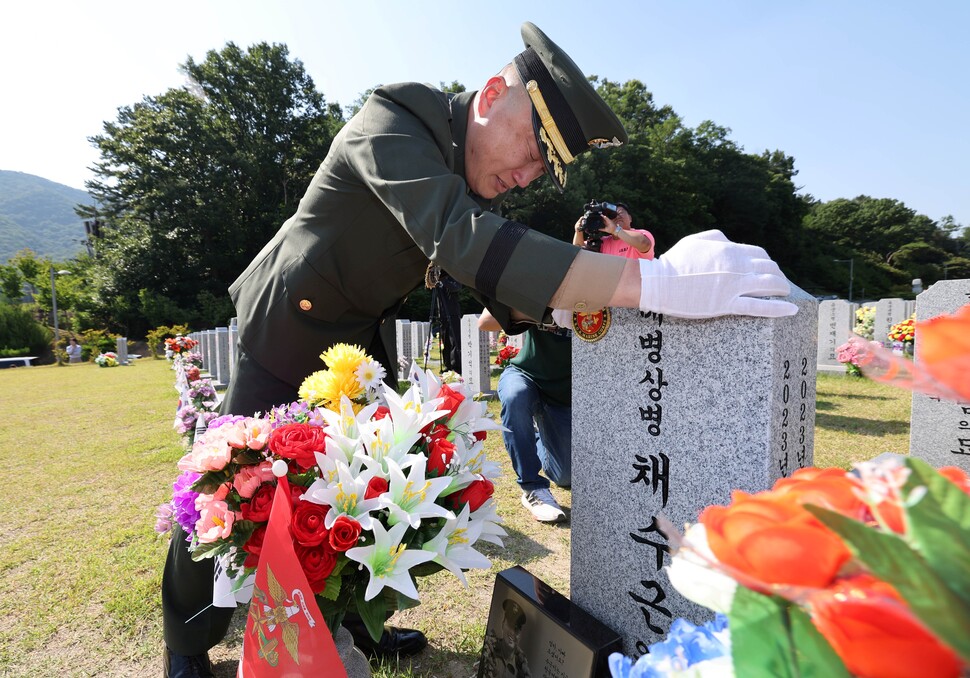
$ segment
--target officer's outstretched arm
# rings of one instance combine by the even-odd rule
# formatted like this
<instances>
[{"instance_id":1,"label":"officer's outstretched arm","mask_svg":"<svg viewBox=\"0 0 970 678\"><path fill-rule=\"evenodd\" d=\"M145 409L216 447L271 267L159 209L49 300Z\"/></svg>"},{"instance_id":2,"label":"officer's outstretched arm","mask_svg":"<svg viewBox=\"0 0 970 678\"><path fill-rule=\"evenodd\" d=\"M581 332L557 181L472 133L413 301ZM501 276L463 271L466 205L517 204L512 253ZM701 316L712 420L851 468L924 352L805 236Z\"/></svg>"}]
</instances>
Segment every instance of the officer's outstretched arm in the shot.
<instances>
[{"instance_id":1,"label":"officer's outstretched arm","mask_svg":"<svg viewBox=\"0 0 970 678\"><path fill-rule=\"evenodd\" d=\"M791 286L776 264L761 247L730 242L720 231L712 230L685 237L657 260L634 260L580 251L549 304L554 308L572 310L596 310L605 306L637 308L683 318L706 318L732 314L770 317L793 316L798 310L794 304L778 299L765 299L761 297L788 296Z\"/></svg>"}]
</instances>

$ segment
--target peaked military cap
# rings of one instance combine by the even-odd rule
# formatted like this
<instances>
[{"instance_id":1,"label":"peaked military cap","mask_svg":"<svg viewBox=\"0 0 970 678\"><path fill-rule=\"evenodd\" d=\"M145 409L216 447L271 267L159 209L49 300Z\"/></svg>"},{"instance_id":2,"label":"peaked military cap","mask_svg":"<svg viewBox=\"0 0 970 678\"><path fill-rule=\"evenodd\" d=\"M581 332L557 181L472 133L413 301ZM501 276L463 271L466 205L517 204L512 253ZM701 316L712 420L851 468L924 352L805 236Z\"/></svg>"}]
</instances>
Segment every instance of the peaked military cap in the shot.
<instances>
[{"instance_id":1,"label":"peaked military cap","mask_svg":"<svg viewBox=\"0 0 970 678\"><path fill-rule=\"evenodd\" d=\"M514 58L514 62L519 75L529 94L533 105L533 127L546 170L556 187L562 191L567 179L566 166L581 153L593 147L602 148L621 145L629 140L622 123L597 93L584 74L569 56L531 22L522 24L521 33L526 49Z\"/></svg>"}]
</instances>

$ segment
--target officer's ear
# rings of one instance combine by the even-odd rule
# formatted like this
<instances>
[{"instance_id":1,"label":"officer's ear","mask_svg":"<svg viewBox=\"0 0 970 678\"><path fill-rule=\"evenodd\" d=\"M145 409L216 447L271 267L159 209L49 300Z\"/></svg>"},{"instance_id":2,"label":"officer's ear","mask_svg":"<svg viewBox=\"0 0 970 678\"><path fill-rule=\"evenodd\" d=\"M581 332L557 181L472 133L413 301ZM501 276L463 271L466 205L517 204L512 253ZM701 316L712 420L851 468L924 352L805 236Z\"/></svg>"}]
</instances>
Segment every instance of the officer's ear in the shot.
<instances>
[{"instance_id":1,"label":"officer's ear","mask_svg":"<svg viewBox=\"0 0 970 678\"><path fill-rule=\"evenodd\" d=\"M502 75L497 75L490 78L482 89L478 98L478 108L477 112L480 117L485 117L496 101L506 94L509 90L509 86Z\"/></svg>"}]
</instances>

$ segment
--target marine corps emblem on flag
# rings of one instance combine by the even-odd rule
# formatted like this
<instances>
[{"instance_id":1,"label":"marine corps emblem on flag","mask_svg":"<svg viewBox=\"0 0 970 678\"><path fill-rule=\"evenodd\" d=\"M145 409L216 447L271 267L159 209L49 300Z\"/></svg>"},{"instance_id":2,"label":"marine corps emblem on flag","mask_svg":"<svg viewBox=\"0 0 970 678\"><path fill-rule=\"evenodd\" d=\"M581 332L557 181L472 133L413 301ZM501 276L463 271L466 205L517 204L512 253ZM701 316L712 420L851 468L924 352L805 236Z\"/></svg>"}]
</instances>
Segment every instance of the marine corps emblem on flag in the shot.
<instances>
[{"instance_id":1,"label":"marine corps emblem on flag","mask_svg":"<svg viewBox=\"0 0 970 678\"><path fill-rule=\"evenodd\" d=\"M294 662L300 664L299 645L299 637L300 625L289 619L302 611L312 629L315 625L315 621L307 609L303 592L297 588L289 597L278 581L271 568L267 566L267 582L269 591L265 591L257 586L254 591L253 600L249 610L249 616L252 620L258 645L258 656L275 668L279 662L279 639L276 634L277 628L285 648Z\"/></svg>"},{"instance_id":2,"label":"marine corps emblem on flag","mask_svg":"<svg viewBox=\"0 0 970 678\"><path fill-rule=\"evenodd\" d=\"M596 342L603 338L607 332L611 324L612 316L609 308L605 308L599 311L587 313L574 312L572 325L575 333L581 339L588 342Z\"/></svg>"}]
</instances>

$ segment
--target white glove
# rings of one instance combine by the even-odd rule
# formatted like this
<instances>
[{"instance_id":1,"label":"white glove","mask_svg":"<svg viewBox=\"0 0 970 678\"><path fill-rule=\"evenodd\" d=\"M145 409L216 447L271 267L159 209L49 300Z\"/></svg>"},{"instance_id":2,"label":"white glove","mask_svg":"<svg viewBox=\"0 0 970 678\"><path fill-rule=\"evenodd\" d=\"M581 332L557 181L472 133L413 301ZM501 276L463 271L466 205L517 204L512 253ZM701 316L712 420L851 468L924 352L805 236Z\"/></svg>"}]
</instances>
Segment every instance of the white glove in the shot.
<instances>
[{"instance_id":1,"label":"white glove","mask_svg":"<svg viewBox=\"0 0 970 678\"><path fill-rule=\"evenodd\" d=\"M639 309L685 318L706 318L732 314L771 317L791 316L797 313L798 307L787 301L755 298L766 296L787 296L790 292L790 285L775 262L759 247L731 242L717 229L684 237L667 252L656 260L640 260L641 286Z\"/></svg>"},{"instance_id":2,"label":"white glove","mask_svg":"<svg viewBox=\"0 0 970 678\"><path fill-rule=\"evenodd\" d=\"M555 324L562 328L572 329L572 322L573 312L565 309L552 309L552 318Z\"/></svg>"}]
</instances>

